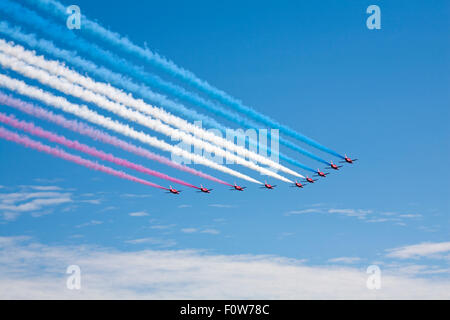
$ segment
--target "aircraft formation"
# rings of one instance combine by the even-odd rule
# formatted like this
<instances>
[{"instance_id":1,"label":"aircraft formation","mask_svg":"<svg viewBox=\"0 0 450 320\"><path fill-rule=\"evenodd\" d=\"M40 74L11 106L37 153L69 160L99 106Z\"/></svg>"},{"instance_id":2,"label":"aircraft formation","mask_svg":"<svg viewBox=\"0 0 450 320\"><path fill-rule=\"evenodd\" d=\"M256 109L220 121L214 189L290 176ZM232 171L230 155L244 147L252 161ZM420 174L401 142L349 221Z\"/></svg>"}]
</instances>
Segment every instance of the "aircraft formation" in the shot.
<instances>
[{"instance_id":1,"label":"aircraft formation","mask_svg":"<svg viewBox=\"0 0 450 320\"><path fill-rule=\"evenodd\" d=\"M258 185L261 189L274 190L278 186L267 180L274 180L301 189L331 174L319 169L314 169L285 154L282 147L326 166L323 170L339 170L342 166L314 154L314 150L326 153L338 159L339 163L351 164L357 160L337 152L245 104L236 98L146 47L134 44L132 40L104 27L98 22L82 15L83 26L79 29L68 28L70 14L58 0L24 0L20 1L1 0L0 12L4 18L0 26L0 139L94 170L133 182L162 190L169 194L178 195L183 191L177 185L193 189L199 193L211 194L212 189L151 169L153 161L206 181L221 184L233 191L244 192L247 187L240 182L228 183L229 179ZM224 133L244 128L257 130L261 127L279 129L279 161L275 161L236 142L223 138ZM236 164L233 168L211 160L202 153L198 154L175 145L172 141L180 141L208 153L217 155ZM201 170L172 160L174 154L202 166ZM254 146L268 154L270 150L248 136L248 144ZM140 157L139 163L115 154L116 150ZM85 144L69 137L67 131L84 137ZM146 180L147 176L164 181L160 184ZM111 153L103 150L103 144L116 149ZM309 175L304 175L296 170L309 171ZM7 114L7 110L13 110L16 114ZM202 126L194 124L200 119ZM264 183L260 180L259 175L264 176ZM240 169L246 169L249 173L243 173ZM219 178L216 173L224 176Z\"/></svg>"}]
</instances>

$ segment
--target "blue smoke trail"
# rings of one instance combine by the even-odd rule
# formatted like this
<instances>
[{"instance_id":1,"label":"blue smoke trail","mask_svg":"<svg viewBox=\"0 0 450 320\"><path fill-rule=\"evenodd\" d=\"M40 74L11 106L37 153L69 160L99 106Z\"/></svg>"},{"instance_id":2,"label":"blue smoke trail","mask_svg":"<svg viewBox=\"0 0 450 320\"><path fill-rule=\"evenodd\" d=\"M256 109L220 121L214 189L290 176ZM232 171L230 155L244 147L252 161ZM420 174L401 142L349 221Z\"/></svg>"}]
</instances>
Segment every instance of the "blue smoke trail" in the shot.
<instances>
[{"instance_id":1,"label":"blue smoke trail","mask_svg":"<svg viewBox=\"0 0 450 320\"><path fill-rule=\"evenodd\" d=\"M193 73L178 66L173 62L155 53L148 49L144 49L132 43L129 39L111 31L106 29L97 23L88 19L88 18L82 15L82 31L86 30L92 34L127 52L138 56L153 65L162 69L171 75L186 82L224 104L227 105L251 118L273 128L278 128L280 132L306 143L318 149L343 159L344 156L308 137L297 132L288 126L282 125L275 120L258 112L252 108L244 105L241 101L214 87L207 82L199 78ZM57 1L53 0L24 0L34 4L61 19L65 19L66 15L66 7Z\"/></svg>"},{"instance_id":2,"label":"blue smoke trail","mask_svg":"<svg viewBox=\"0 0 450 320\"><path fill-rule=\"evenodd\" d=\"M79 57L73 52L56 48L51 42L44 40L37 40L34 35L26 35L21 33L19 28L11 29L5 21L0 23L2 32L19 41L26 42L30 45L37 47L93 73L115 84L128 90L137 92L141 95L170 109L181 113L194 120L200 120L207 125L211 127L217 128L224 133L227 128L221 125L212 118L200 114L183 106L165 98L165 96L153 93L148 87L136 84L124 77L98 66ZM112 66L119 66L122 72L126 73L132 69L140 71L125 61L100 48L81 39L77 39L72 33L65 33L66 30L48 22L33 12L15 3L11 3L7 0L0 1L0 9L12 16L16 19L20 21L29 23L33 26L39 25L45 31L52 36L69 43L99 59L106 59ZM285 155L280 154L280 158L298 167L311 171L312 169ZM310 157L311 153L295 145L297 151ZM247 122L239 121L245 128L256 128ZM285 145L293 145L281 138L279 142ZM255 141L251 141L251 145L257 145ZM313 155L313 160L319 157ZM321 159L321 162L326 163L326 161ZM140 80L142 76L137 75ZM117 62L121 60L122 63Z\"/></svg>"}]
</instances>

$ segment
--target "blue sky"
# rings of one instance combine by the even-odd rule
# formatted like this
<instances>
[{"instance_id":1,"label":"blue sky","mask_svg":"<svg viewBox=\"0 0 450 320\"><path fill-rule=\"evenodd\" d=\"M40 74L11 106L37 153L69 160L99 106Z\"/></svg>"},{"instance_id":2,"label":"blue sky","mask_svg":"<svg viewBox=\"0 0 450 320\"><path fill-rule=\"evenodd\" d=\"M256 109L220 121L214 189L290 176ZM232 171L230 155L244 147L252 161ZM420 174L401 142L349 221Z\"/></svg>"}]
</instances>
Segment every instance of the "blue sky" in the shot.
<instances>
[{"instance_id":1,"label":"blue sky","mask_svg":"<svg viewBox=\"0 0 450 320\"><path fill-rule=\"evenodd\" d=\"M1 206L16 193L15 206L37 199L53 199L47 202L37 202L25 209L3 210L3 219L0 223L0 237L28 236L44 246L100 246L126 253L144 250L199 250L211 255L270 255L296 259L313 266L323 266L344 261L363 273L368 265L375 263L391 268L422 265L427 270L444 270L438 273L416 272L413 277L448 279L448 256L426 254L404 258L389 255L391 249L425 243L448 243L449 239L449 172L446 168L450 159L449 98L449 5L445 0L431 3L419 1L310 1L273 3L268 1L228 1L224 3L205 1L129 2L111 5L109 1L77 1L82 13L139 44L144 44L259 111L339 152L360 159L353 166L349 165L302 190L289 188L287 184L268 179L279 186L274 190L265 190L204 167L195 167L231 183L235 181L248 187L245 192L232 192L222 185L212 183L96 142L2 106L7 112L78 140L187 181L213 188L213 192L207 195L185 188L179 197L71 164L8 142L0 141L0 182ZM381 30L368 30L366 8L373 3L381 7ZM314 168L324 168L321 164L284 148L283 152ZM302 146L329 160L339 160L306 145ZM149 181L168 186L166 181L149 177ZM241 171L263 180L267 179L245 169ZM2 73L21 78L15 73L2 69ZM355 259L337 261L329 260L342 257ZM25 31L40 32L24 26ZM125 56L132 62L141 63L131 57ZM182 84L160 73L164 78ZM224 124L231 124L216 116Z\"/></svg>"}]
</instances>

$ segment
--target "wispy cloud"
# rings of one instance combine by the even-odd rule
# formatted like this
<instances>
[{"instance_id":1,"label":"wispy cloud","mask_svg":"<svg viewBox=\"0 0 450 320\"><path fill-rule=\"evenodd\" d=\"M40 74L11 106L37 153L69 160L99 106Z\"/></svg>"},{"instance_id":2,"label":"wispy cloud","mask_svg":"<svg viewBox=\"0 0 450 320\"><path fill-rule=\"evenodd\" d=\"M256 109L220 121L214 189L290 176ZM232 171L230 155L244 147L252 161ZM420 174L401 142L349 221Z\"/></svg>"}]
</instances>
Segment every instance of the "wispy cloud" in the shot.
<instances>
[{"instance_id":1,"label":"wispy cloud","mask_svg":"<svg viewBox=\"0 0 450 320\"><path fill-rule=\"evenodd\" d=\"M319 213L323 211L319 209L309 208L310 209L294 210L290 211L285 214L288 215L298 215L310 213Z\"/></svg>"},{"instance_id":2,"label":"wispy cloud","mask_svg":"<svg viewBox=\"0 0 450 320\"><path fill-rule=\"evenodd\" d=\"M57 186L41 186L32 185L28 186L19 186L23 188L28 188L39 191L58 191L62 190L62 188Z\"/></svg>"},{"instance_id":3,"label":"wispy cloud","mask_svg":"<svg viewBox=\"0 0 450 320\"><path fill-rule=\"evenodd\" d=\"M74 226L77 228L79 228L91 226L99 225L103 224L103 221L93 220L92 219L91 221L81 224Z\"/></svg>"},{"instance_id":4,"label":"wispy cloud","mask_svg":"<svg viewBox=\"0 0 450 320\"><path fill-rule=\"evenodd\" d=\"M147 212L143 211L137 211L139 212L135 212L129 213L129 216L136 217L150 216L149 215Z\"/></svg>"},{"instance_id":5,"label":"wispy cloud","mask_svg":"<svg viewBox=\"0 0 450 320\"><path fill-rule=\"evenodd\" d=\"M367 215L368 215L374 212L372 210L354 209L330 209L329 208L328 213L335 214L341 214L347 216L356 217L360 219L365 219Z\"/></svg>"},{"instance_id":6,"label":"wispy cloud","mask_svg":"<svg viewBox=\"0 0 450 320\"><path fill-rule=\"evenodd\" d=\"M316 206L315 207L289 211L285 215L289 216L290 215L299 215L312 213L333 214L338 214L352 217L356 217L360 219L365 219L367 215L368 215L374 212L372 210L354 209L346 209L330 208L328 209L324 207Z\"/></svg>"},{"instance_id":7,"label":"wispy cloud","mask_svg":"<svg viewBox=\"0 0 450 320\"><path fill-rule=\"evenodd\" d=\"M17 218L20 213L28 212L32 212L34 217L40 216L49 212L49 208L64 204L73 202L72 193L52 191L39 191L37 186L22 186L20 191L5 193L0 193L0 209L5 220L13 220ZM43 190L46 190L45 185ZM53 186L52 189L56 189Z\"/></svg>"},{"instance_id":8,"label":"wispy cloud","mask_svg":"<svg viewBox=\"0 0 450 320\"><path fill-rule=\"evenodd\" d=\"M210 229L205 229L200 231L200 233L210 234L215 235L220 234L220 231L216 229L208 228Z\"/></svg>"},{"instance_id":9,"label":"wispy cloud","mask_svg":"<svg viewBox=\"0 0 450 320\"><path fill-rule=\"evenodd\" d=\"M411 245L390 249L387 250L387 257L393 258L404 259L415 259L423 257L432 258L441 258L446 257L445 254L450 252L450 242L425 242L419 244Z\"/></svg>"},{"instance_id":10,"label":"wispy cloud","mask_svg":"<svg viewBox=\"0 0 450 320\"><path fill-rule=\"evenodd\" d=\"M400 214L399 217L404 218L419 218L423 216L420 214Z\"/></svg>"},{"instance_id":11,"label":"wispy cloud","mask_svg":"<svg viewBox=\"0 0 450 320\"><path fill-rule=\"evenodd\" d=\"M361 261L361 258L357 257L336 257L338 258L333 258L328 260L328 262L334 263L338 263L351 264L356 263Z\"/></svg>"},{"instance_id":12,"label":"wispy cloud","mask_svg":"<svg viewBox=\"0 0 450 320\"><path fill-rule=\"evenodd\" d=\"M184 204L182 204L177 207L179 208L187 208L192 207L192 205Z\"/></svg>"},{"instance_id":13,"label":"wispy cloud","mask_svg":"<svg viewBox=\"0 0 450 320\"><path fill-rule=\"evenodd\" d=\"M181 232L186 233L194 233L198 232L198 229L194 228L185 228L181 229Z\"/></svg>"},{"instance_id":14,"label":"wispy cloud","mask_svg":"<svg viewBox=\"0 0 450 320\"><path fill-rule=\"evenodd\" d=\"M398 218L374 218L372 219L367 219L366 222L371 223L380 223L392 221L394 222L402 220Z\"/></svg>"},{"instance_id":15,"label":"wispy cloud","mask_svg":"<svg viewBox=\"0 0 450 320\"><path fill-rule=\"evenodd\" d=\"M199 228L185 228L181 229L181 232L186 233L199 233L215 235L220 234L220 231L216 229L210 228L201 229Z\"/></svg>"},{"instance_id":16,"label":"wispy cloud","mask_svg":"<svg viewBox=\"0 0 450 320\"><path fill-rule=\"evenodd\" d=\"M400 213L389 211L377 211L370 209L341 208L326 207L323 203L319 205L310 205L303 209L293 210L289 211L284 214L286 216L296 215L300 215L312 213L329 214L334 214L346 216L350 217L354 217L368 223L380 223L391 222L397 225L403 226L407 225L402 221L420 218L423 216L417 213L411 214Z\"/></svg>"},{"instance_id":17,"label":"wispy cloud","mask_svg":"<svg viewBox=\"0 0 450 320\"><path fill-rule=\"evenodd\" d=\"M54 185L21 185L16 187L3 188L0 193L0 215L5 220L14 220L24 213L29 213L34 217L39 217L54 212L57 207L59 212L66 212L74 209L83 203L95 205L101 204L103 199L99 198L98 194L86 193L78 194L74 193L74 189L69 189Z\"/></svg>"},{"instance_id":18,"label":"wispy cloud","mask_svg":"<svg viewBox=\"0 0 450 320\"><path fill-rule=\"evenodd\" d=\"M176 224L171 224L169 225L154 225L150 226L150 229L163 230L169 229L174 227L175 225Z\"/></svg>"},{"instance_id":19,"label":"wispy cloud","mask_svg":"<svg viewBox=\"0 0 450 320\"><path fill-rule=\"evenodd\" d=\"M91 204L98 205L102 203L102 199L89 199L87 200L79 200L78 202L82 203L86 203Z\"/></svg>"}]
</instances>

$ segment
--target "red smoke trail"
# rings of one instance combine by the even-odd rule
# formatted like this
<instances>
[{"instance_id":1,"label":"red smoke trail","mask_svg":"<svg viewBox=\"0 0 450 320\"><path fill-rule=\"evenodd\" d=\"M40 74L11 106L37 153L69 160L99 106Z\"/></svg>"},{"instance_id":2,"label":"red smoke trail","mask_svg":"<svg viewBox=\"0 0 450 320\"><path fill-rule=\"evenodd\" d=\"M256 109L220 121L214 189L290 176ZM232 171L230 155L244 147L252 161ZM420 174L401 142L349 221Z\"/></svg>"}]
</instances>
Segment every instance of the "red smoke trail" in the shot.
<instances>
[{"instance_id":1,"label":"red smoke trail","mask_svg":"<svg viewBox=\"0 0 450 320\"><path fill-rule=\"evenodd\" d=\"M4 104L28 114L57 124L67 129L92 138L101 142L109 144L127 151L149 159L192 174L215 182L229 186L233 186L232 185L219 179L199 171L177 163L159 155L153 153L147 150L110 135L102 131L92 127L82 122L67 119L63 116L55 114L42 108L7 95L0 92L0 104Z\"/></svg>"},{"instance_id":2,"label":"red smoke trail","mask_svg":"<svg viewBox=\"0 0 450 320\"><path fill-rule=\"evenodd\" d=\"M89 168L95 170L103 172L124 179L143 184L149 186L165 190L169 190L168 189L158 185L142 179L129 175L125 173L99 164L72 154L66 152L62 150L45 145L37 141L31 139L25 136L21 136L2 127L0 127L0 138L17 143L26 147L34 149L54 156Z\"/></svg>"},{"instance_id":3,"label":"red smoke trail","mask_svg":"<svg viewBox=\"0 0 450 320\"><path fill-rule=\"evenodd\" d=\"M94 148L78 142L70 140L62 136L52 133L34 125L33 123L17 120L12 116L8 116L0 112L0 122L11 126L17 129L22 130L31 134L48 140L79 151L101 159L107 161L147 174L163 179L164 179L189 187L199 189L198 187L176 178L171 177L165 174L152 170L141 165L136 164L129 161L98 150Z\"/></svg>"}]
</instances>

